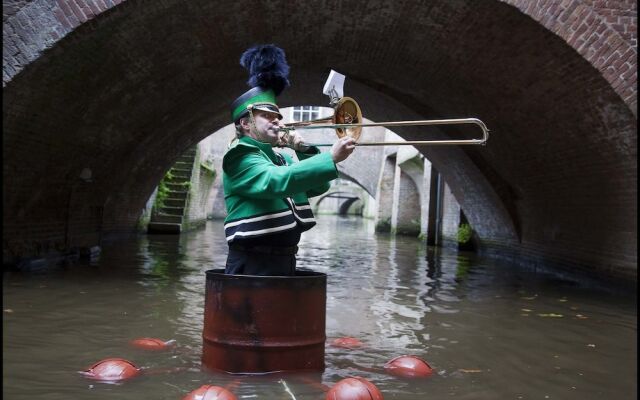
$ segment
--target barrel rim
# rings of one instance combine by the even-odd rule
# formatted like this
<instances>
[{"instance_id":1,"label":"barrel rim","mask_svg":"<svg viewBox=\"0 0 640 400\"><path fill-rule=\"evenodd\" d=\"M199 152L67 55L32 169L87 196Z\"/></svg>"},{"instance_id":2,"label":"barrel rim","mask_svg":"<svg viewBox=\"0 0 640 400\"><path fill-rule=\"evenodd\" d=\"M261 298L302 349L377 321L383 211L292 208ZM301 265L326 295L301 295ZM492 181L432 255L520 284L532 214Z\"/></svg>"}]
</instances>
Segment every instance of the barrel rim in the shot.
<instances>
[{"instance_id":1,"label":"barrel rim","mask_svg":"<svg viewBox=\"0 0 640 400\"><path fill-rule=\"evenodd\" d=\"M225 274L223 269L212 269L205 271L207 278L211 277L218 279L240 279L253 280L257 279L262 280L266 279L271 280L289 280L293 279L295 280L315 278L322 278L326 279L327 275L324 273L302 268L298 268L296 271L296 275L286 276L280 276L282 275L274 276L251 275L233 274Z\"/></svg>"}]
</instances>

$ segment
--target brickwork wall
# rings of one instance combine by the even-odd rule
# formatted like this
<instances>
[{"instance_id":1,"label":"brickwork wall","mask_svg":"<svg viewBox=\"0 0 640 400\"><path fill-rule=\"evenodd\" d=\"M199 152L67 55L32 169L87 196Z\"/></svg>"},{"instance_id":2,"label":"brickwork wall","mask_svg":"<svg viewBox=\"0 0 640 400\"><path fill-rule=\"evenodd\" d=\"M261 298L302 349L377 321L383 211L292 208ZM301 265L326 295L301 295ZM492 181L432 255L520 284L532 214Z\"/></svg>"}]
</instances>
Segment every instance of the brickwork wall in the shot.
<instances>
[{"instance_id":1,"label":"brickwork wall","mask_svg":"<svg viewBox=\"0 0 640 400\"><path fill-rule=\"evenodd\" d=\"M422 160L423 164L422 186L421 197L421 234L426 240L429 230L431 207L435 208L435 199L433 199L431 195L433 191L431 187L432 177L432 165L430 161L425 158Z\"/></svg>"},{"instance_id":2,"label":"brickwork wall","mask_svg":"<svg viewBox=\"0 0 640 400\"><path fill-rule=\"evenodd\" d=\"M391 229L398 234L413 236L417 237L420 233L421 210L420 203L420 194L417 186L413 179L397 165L396 170L394 186L394 202L391 223Z\"/></svg>"},{"instance_id":3,"label":"brickwork wall","mask_svg":"<svg viewBox=\"0 0 640 400\"><path fill-rule=\"evenodd\" d=\"M222 185L222 161L229 144L235 136L235 128L232 124L228 124L205 139L205 150L214 161L214 167L218 174L218 178L214 181L210 191L209 206L208 211L213 219L224 219L227 214L224 198L224 193Z\"/></svg>"},{"instance_id":4,"label":"brickwork wall","mask_svg":"<svg viewBox=\"0 0 640 400\"><path fill-rule=\"evenodd\" d=\"M521 255L520 259L552 260L571 269L573 265L633 279L637 276L637 81L637 7L634 1L509 0L505 2L466 0L392 3L345 0L344 9L369 10L362 22L354 25L351 14L338 12L332 7L297 6L294 10L283 0L261 4L261 11L274 15L267 23L251 23L253 9L239 2L106 0L10 1L3 2L3 120L4 258L76 245L67 240L90 240L87 232L100 225L103 234L131 232L157 182L179 154L228 123L228 103L245 90L246 75L237 62L240 53L253 43L270 40L285 48L292 68L292 86L281 96L280 105L326 103L320 91L330 67L348 75L345 91L359 101L366 117L375 121L477 116L493 131L487 147L443 148L423 146L420 150L443 176L479 237L481 247L496 253ZM424 130L434 138L466 137L474 134L458 126ZM89 190L76 187L79 174L85 167L94 171ZM307 26L304 33L315 40L302 40L281 26ZM399 128L396 132L406 139L424 138L425 134Z\"/></svg>"},{"instance_id":5,"label":"brickwork wall","mask_svg":"<svg viewBox=\"0 0 640 400\"><path fill-rule=\"evenodd\" d=\"M633 111L637 116L637 2L629 0L569 0L559 1L537 0L506 0L505 2L515 6L563 39L603 74L605 78Z\"/></svg>"},{"instance_id":6,"label":"brickwork wall","mask_svg":"<svg viewBox=\"0 0 640 400\"><path fill-rule=\"evenodd\" d=\"M397 149L396 161L397 165L395 190L398 192L393 206L393 212L396 216L395 221L395 225L392 218L392 229L395 229L397 233L415 236L426 235L428 219L429 195L429 184L425 185L424 155L423 157L414 146L398 146ZM408 178L411 182L402 182ZM403 173L398 176L398 169Z\"/></svg>"},{"instance_id":7,"label":"brickwork wall","mask_svg":"<svg viewBox=\"0 0 640 400\"><path fill-rule=\"evenodd\" d=\"M457 233L460 222L460 212L461 208L459 204L456 200L449 186L445 182L442 194L442 234L441 234L443 245L448 246L453 246L457 245Z\"/></svg>"},{"instance_id":8,"label":"brickwork wall","mask_svg":"<svg viewBox=\"0 0 640 400\"><path fill-rule=\"evenodd\" d=\"M512 5L563 39L597 68L633 111L637 114L637 2L630 0L501 0L507 4ZM3 4L3 35L5 39L3 59L3 86L27 65L56 43L82 24L89 23L100 14L113 8L121 3L129 3L122 0L38 0L34 1L10 0Z\"/></svg>"},{"instance_id":9,"label":"brickwork wall","mask_svg":"<svg viewBox=\"0 0 640 400\"><path fill-rule=\"evenodd\" d=\"M215 177L212 181L210 186L204 194L206 196L204 208L204 217L208 219L212 218L212 211L215 200L214 187L221 185L218 183L222 180L220 168L217 167L219 162L216 158L215 149L219 147L223 148L221 143L218 147L213 135L210 135L197 144L200 154L200 160L212 168L215 172Z\"/></svg>"},{"instance_id":10,"label":"brickwork wall","mask_svg":"<svg viewBox=\"0 0 640 400\"><path fill-rule=\"evenodd\" d=\"M375 198L381 171L380 167L384 154L384 147L378 146L363 147L356 148L356 150L350 157L338 164L338 171L346 176L351 177L353 181L366 190L368 194ZM375 142L384 141L386 129L383 127L374 127L363 130L359 142ZM328 143L333 143L336 139L335 131L331 130L324 135L323 142ZM365 123L374 121L364 118ZM330 151L328 147L323 151Z\"/></svg>"},{"instance_id":11,"label":"brickwork wall","mask_svg":"<svg viewBox=\"0 0 640 400\"><path fill-rule=\"evenodd\" d=\"M191 229L203 225L206 221L208 213L210 209L210 193L215 181L221 179L200 164L206 161L209 154L206 150L208 144L205 139L204 143L202 142L198 143L196 156L193 166L191 180L190 192L184 227Z\"/></svg>"},{"instance_id":12,"label":"brickwork wall","mask_svg":"<svg viewBox=\"0 0 640 400\"><path fill-rule=\"evenodd\" d=\"M394 190L396 167L396 157L388 157L383 160L378 188L376 198L378 206L375 221L377 231L390 231L391 227L391 223L394 200Z\"/></svg>"},{"instance_id":13,"label":"brickwork wall","mask_svg":"<svg viewBox=\"0 0 640 400\"><path fill-rule=\"evenodd\" d=\"M123 2L123 0L59 0L55 1L47 0L36 0L30 1L18 0L14 1L8 0L3 3L3 64L3 86L30 63L38 58L42 53L83 24L89 22L102 13Z\"/></svg>"}]
</instances>

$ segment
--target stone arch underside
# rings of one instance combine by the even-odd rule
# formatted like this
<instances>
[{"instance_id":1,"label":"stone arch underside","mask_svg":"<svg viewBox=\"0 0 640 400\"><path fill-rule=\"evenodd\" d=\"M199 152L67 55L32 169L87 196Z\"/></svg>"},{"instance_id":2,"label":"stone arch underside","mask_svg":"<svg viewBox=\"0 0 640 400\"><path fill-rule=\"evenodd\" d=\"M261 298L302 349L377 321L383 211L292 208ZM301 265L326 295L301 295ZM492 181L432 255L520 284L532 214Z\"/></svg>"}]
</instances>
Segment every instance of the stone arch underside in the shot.
<instances>
[{"instance_id":1,"label":"stone arch underside","mask_svg":"<svg viewBox=\"0 0 640 400\"><path fill-rule=\"evenodd\" d=\"M637 245L635 99L635 74L621 73L625 84L613 82L611 72L629 63L615 52L636 47L636 36L623 40L614 50L590 51L599 42L573 44L564 38L560 1L542 6L550 17L538 18L538 9L498 1L370 2L351 1L331 3L321 8L276 1L247 7L243 2L170 1L156 2L130 0L111 8L99 0L63 18L68 2L8 2L15 8L6 13L3 107L4 181L4 259L94 242L100 233L131 231L154 186L181 152L228 122L228 104L245 89L246 73L236 63L241 52L256 42L275 42L287 51L293 85L281 96L280 105L326 103L321 89L330 67L347 75L346 94L357 98L367 118L378 121L476 116L482 119L493 133L486 147L420 147L421 151L443 175L488 252L598 271L635 279ZM435 131L434 137L456 136L459 132L452 126ZM263 22L251 21L253 10L272 16ZM84 168L92 169L91 183L78 178ZM362 10L356 23L342 9ZM395 132L408 140L419 139L400 129ZM605 51L611 54L601 66L596 62ZM289 31L282 26L306 26L304 30ZM596 4L583 1L573 11ZM619 2L635 10L634 2ZM83 25L81 16L94 15Z\"/></svg>"},{"instance_id":2,"label":"stone arch underside","mask_svg":"<svg viewBox=\"0 0 640 400\"><path fill-rule=\"evenodd\" d=\"M315 203L315 209L319 209L321 203L327 199L337 196L343 197L341 202L339 202L338 215L343 215L347 214L349 208L358 200L362 201L361 194L354 191L349 191L341 190L333 191L331 190L318 197Z\"/></svg>"}]
</instances>

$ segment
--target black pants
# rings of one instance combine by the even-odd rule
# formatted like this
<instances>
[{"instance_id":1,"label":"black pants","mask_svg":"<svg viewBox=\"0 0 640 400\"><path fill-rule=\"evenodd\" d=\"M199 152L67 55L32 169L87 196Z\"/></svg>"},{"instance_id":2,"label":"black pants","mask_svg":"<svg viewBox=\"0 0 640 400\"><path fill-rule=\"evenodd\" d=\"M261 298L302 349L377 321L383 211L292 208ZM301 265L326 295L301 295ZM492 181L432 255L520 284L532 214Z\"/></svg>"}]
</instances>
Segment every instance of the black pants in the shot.
<instances>
[{"instance_id":1,"label":"black pants","mask_svg":"<svg viewBox=\"0 0 640 400\"><path fill-rule=\"evenodd\" d=\"M295 254L279 255L269 254L257 252L241 250L230 248L229 251L225 269L225 274L247 275L272 276L290 276L295 275L296 265L296 258Z\"/></svg>"}]
</instances>

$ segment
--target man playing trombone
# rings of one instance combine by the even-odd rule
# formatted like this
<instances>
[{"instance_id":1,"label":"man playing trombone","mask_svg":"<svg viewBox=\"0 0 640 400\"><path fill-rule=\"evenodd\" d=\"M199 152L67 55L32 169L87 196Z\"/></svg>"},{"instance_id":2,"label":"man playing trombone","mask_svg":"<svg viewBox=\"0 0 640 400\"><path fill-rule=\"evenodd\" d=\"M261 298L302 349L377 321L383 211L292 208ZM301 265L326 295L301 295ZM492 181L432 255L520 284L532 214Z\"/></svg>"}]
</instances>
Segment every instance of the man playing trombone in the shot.
<instances>
[{"instance_id":1,"label":"man playing trombone","mask_svg":"<svg viewBox=\"0 0 640 400\"><path fill-rule=\"evenodd\" d=\"M223 159L223 185L228 215L225 220L225 233L229 249L225 273L230 274L282 276L295 275L297 246L302 232L316 225L308 198L324 193L329 189L329 182L339 176L335 165L346 159L355 149L355 141L349 137L340 138L332 147L330 152L322 153L315 146L304 146L301 137L295 132L285 130L280 112L275 99L288 84L288 67L283 50L273 45L260 45L249 49L242 56L239 63L250 71L249 85L253 87L235 100L231 106L232 119L236 126L237 135ZM274 152L272 147L285 147L293 148L299 161L295 162L291 156Z\"/></svg>"}]
</instances>

